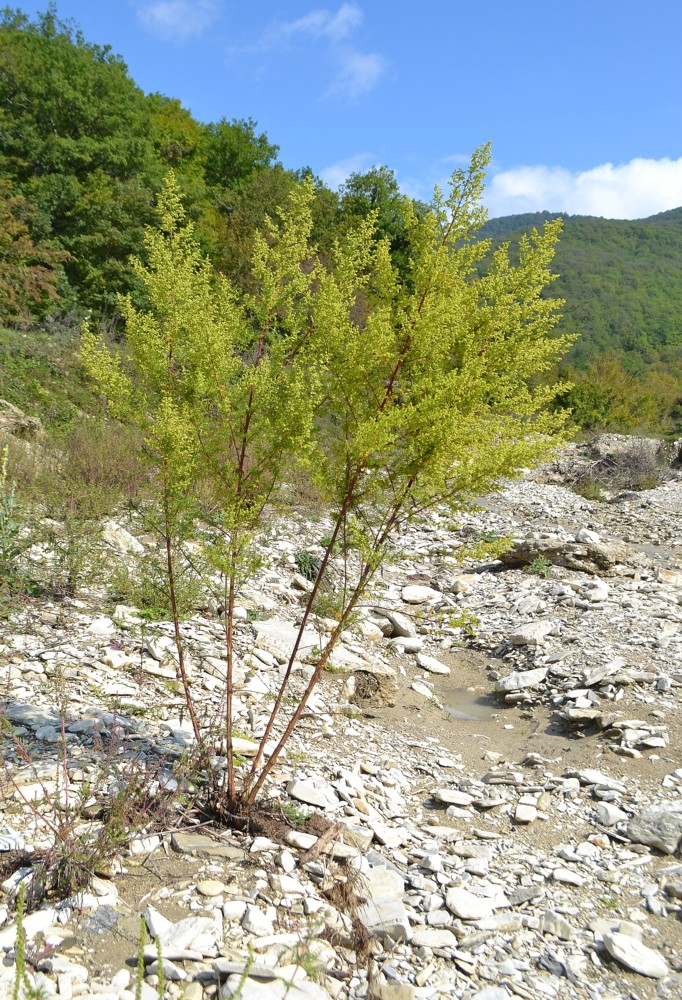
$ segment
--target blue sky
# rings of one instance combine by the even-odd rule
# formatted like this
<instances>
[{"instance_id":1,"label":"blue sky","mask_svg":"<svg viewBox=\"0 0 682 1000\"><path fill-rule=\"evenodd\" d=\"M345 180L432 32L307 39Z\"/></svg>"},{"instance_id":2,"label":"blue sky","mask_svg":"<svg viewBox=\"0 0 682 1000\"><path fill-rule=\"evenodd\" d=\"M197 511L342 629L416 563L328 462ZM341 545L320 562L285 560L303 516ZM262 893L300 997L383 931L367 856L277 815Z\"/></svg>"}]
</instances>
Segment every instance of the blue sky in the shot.
<instances>
[{"instance_id":1,"label":"blue sky","mask_svg":"<svg viewBox=\"0 0 682 1000\"><path fill-rule=\"evenodd\" d=\"M252 116L280 148L281 162L290 167L309 165L334 188L351 172L384 163L394 169L404 191L423 198L480 144L492 139L494 159L485 198L492 215L541 209L633 219L682 205L682 72L678 46L682 32L681 0L488 0L484 4L461 0L278 0L58 0L59 16L76 20L89 41L108 44L124 58L134 79L143 89L177 97L202 121ZM45 0L15 4L30 15L48 6Z\"/></svg>"}]
</instances>

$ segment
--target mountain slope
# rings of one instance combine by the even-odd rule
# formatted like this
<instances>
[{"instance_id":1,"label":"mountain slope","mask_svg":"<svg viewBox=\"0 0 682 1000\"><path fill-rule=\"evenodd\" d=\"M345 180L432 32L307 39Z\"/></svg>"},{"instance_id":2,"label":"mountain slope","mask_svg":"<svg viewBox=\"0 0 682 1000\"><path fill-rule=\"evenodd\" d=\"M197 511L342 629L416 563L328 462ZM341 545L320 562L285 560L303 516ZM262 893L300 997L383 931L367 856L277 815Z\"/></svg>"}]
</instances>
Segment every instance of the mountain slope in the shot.
<instances>
[{"instance_id":1,"label":"mountain slope","mask_svg":"<svg viewBox=\"0 0 682 1000\"><path fill-rule=\"evenodd\" d=\"M549 292L567 299L561 329L578 332L580 337L572 351L573 360L584 362L588 357L612 351L633 352L645 358L669 348L682 350L682 207L642 220L614 220L583 216L564 216L564 232L556 254L554 269L560 276ZM522 234L554 217L553 213L541 212L493 219L484 228L481 235L516 243Z\"/></svg>"}]
</instances>

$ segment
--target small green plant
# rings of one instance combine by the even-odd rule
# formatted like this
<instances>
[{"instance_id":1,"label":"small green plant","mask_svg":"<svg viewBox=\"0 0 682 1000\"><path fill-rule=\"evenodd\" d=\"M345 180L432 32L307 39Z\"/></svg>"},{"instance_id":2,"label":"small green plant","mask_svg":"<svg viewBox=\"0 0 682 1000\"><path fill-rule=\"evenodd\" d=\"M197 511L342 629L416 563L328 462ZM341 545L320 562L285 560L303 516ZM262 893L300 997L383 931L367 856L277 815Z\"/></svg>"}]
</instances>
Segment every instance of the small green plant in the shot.
<instances>
[{"instance_id":1,"label":"small green plant","mask_svg":"<svg viewBox=\"0 0 682 1000\"><path fill-rule=\"evenodd\" d=\"M16 926L15 949L15 973L13 989L13 1000L19 1000L22 988L29 990L30 986L26 970L26 941L23 923L23 919L25 907L25 887L23 883L19 887L16 903Z\"/></svg>"},{"instance_id":2,"label":"small green plant","mask_svg":"<svg viewBox=\"0 0 682 1000\"><path fill-rule=\"evenodd\" d=\"M288 822L293 826L300 826L304 824L308 818L306 813L302 809L291 802L284 802L281 806L281 812Z\"/></svg>"},{"instance_id":3,"label":"small green plant","mask_svg":"<svg viewBox=\"0 0 682 1000\"><path fill-rule=\"evenodd\" d=\"M299 550L294 554L295 564L299 573L310 582L314 582L318 575L321 567L321 557L306 550Z\"/></svg>"},{"instance_id":4,"label":"small green plant","mask_svg":"<svg viewBox=\"0 0 682 1000\"><path fill-rule=\"evenodd\" d=\"M336 590L331 586L319 589L312 605L313 612L320 618L340 621L344 611L344 596L342 590ZM347 628L353 623L347 619L346 626Z\"/></svg>"},{"instance_id":5,"label":"small green plant","mask_svg":"<svg viewBox=\"0 0 682 1000\"><path fill-rule=\"evenodd\" d=\"M459 615L448 615L448 625L452 628L458 628L462 629L468 638L475 638L477 629L480 624L479 618L473 613L467 610L463 610Z\"/></svg>"},{"instance_id":6,"label":"small green plant","mask_svg":"<svg viewBox=\"0 0 682 1000\"><path fill-rule=\"evenodd\" d=\"M138 759L121 760L122 731L114 719L110 727L111 734L106 745L95 735L95 745L98 761L97 772L77 790L73 788L68 775L67 745L65 740L66 694L59 686L55 695L61 718L62 738L57 745L60 766L57 772L57 788L51 789L41 778L31 753L4 716L0 715L0 725L13 749L13 756L31 770L42 794L39 800L28 799L14 779L7 763L0 756L0 777L2 785L11 790L25 808L31 812L53 843L33 857L33 876L26 901L33 909L46 897L63 898L86 891L96 873L102 871L140 829L165 828L174 817L179 796L167 779L169 773L162 758L154 762ZM84 823L82 818L93 815L93 806L99 819L95 825Z\"/></svg>"},{"instance_id":7,"label":"small green plant","mask_svg":"<svg viewBox=\"0 0 682 1000\"><path fill-rule=\"evenodd\" d=\"M538 556L529 563L527 567L527 572L539 576L543 578L547 578L552 575L553 569L553 563L546 557L541 555Z\"/></svg>"},{"instance_id":8,"label":"small green plant","mask_svg":"<svg viewBox=\"0 0 682 1000\"><path fill-rule=\"evenodd\" d=\"M247 622L265 621L269 619L270 615L266 612L255 609L247 609Z\"/></svg>"},{"instance_id":9,"label":"small green plant","mask_svg":"<svg viewBox=\"0 0 682 1000\"><path fill-rule=\"evenodd\" d=\"M131 604L139 610L141 618L148 622L167 621L172 618L172 607L165 569L156 553L146 553L127 564L118 561L109 579L109 589L111 600L115 603ZM204 598L204 592L199 576L189 565L179 563L175 583L175 596L180 617L187 617L201 605Z\"/></svg>"},{"instance_id":10,"label":"small green plant","mask_svg":"<svg viewBox=\"0 0 682 1000\"><path fill-rule=\"evenodd\" d=\"M572 491L588 500L599 502L603 502L606 498L602 486L595 482L590 480L586 480L571 485Z\"/></svg>"},{"instance_id":11,"label":"small green plant","mask_svg":"<svg viewBox=\"0 0 682 1000\"><path fill-rule=\"evenodd\" d=\"M324 969L324 964L311 948L308 942L300 942L294 949L292 957L292 964L298 966L305 972L309 979L315 982L320 982Z\"/></svg>"},{"instance_id":12,"label":"small green plant","mask_svg":"<svg viewBox=\"0 0 682 1000\"><path fill-rule=\"evenodd\" d=\"M513 544L512 539L492 531L476 531L469 534L462 546L454 552L457 561L461 562L465 559L481 560L486 559L494 559L511 548Z\"/></svg>"},{"instance_id":13,"label":"small green plant","mask_svg":"<svg viewBox=\"0 0 682 1000\"><path fill-rule=\"evenodd\" d=\"M46 994L44 990L33 986L27 971L26 936L23 921L26 907L25 894L25 885L23 881L19 887L16 902L16 932L14 949L15 953L15 973L12 994L12 1000L46 1000Z\"/></svg>"}]
</instances>

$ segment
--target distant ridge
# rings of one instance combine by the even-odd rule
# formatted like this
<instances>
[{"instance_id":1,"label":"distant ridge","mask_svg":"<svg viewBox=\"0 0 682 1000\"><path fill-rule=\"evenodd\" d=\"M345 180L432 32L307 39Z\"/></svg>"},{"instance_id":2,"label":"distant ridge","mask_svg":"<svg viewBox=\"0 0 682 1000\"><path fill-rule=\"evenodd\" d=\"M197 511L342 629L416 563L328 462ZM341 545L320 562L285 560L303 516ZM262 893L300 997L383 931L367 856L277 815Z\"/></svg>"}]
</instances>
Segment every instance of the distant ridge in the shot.
<instances>
[{"instance_id":1,"label":"distant ridge","mask_svg":"<svg viewBox=\"0 0 682 1000\"><path fill-rule=\"evenodd\" d=\"M579 333L580 337L571 351L571 359L580 364L597 355L617 351L638 355L645 366L660 361L662 351L666 354L666 363L680 371L682 363L682 206L641 220L618 220L576 215L563 215L564 229L554 262L554 269L561 277L549 288L549 294L567 299L560 329ZM562 214L544 211L506 216L490 220L481 231L482 236L516 243L522 234Z\"/></svg>"},{"instance_id":2,"label":"distant ridge","mask_svg":"<svg viewBox=\"0 0 682 1000\"><path fill-rule=\"evenodd\" d=\"M679 207L659 213L649 217L643 221L655 223L660 222L682 222L682 207Z\"/></svg>"},{"instance_id":3,"label":"distant ridge","mask_svg":"<svg viewBox=\"0 0 682 1000\"><path fill-rule=\"evenodd\" d=\"M539 228L546 222L560 217L566 220L582 220L591 219L596 217L577 215L573 216L560 212L540 211L540 212L516 214L492 218L482 227L481 236L487 238L502 238L511 234L517 234L521 231L527 231L534 227Z\"/></svg>"},{"instance_id":4,"label":"distant ridge","mask_svg":"<svg viewBox=\"0 0 682 1000\"><path fill-rule=\"evenodd\" d=\"M608 219L602 216L594 216L577 214L573 215L564 212L543 210L538 212L515 214L490 218L481 231L481 235L487 237L497 237L506 233L514 233L520 230L540 226L545 222L561 217L565 220L576 221L598 221L607 223L618 222L629 224L640 222L649 223L672 222L682 222L682 206L636 220L628 220Z\"/></svg>"}]
</instances>

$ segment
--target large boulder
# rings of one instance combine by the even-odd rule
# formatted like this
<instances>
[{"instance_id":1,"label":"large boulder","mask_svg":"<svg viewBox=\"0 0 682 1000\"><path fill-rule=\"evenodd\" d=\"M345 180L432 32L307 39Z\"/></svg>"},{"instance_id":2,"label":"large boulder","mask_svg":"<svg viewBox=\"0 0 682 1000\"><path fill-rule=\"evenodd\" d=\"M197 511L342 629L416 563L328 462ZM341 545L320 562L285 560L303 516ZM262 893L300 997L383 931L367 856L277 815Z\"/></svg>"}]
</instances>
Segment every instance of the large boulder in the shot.
<instances>
[{"instance_id":1,"label":"large boulder","mask_svg":"<svg viewBox=\"0 0 682 1000\"><path fill-rule=\"evenodd\" d=\"M501 562L508 568L520 568L529 565L539 558L545 559L554 565L561 566L580 573L597 574L605 574L612 573L617 565L633 564L642 565L647 559L634 549L622 542L610 543L587 541L569 541L559 538L529 538L515 539L512 547L498 556Z\"/></svg>"}]
</instances>

